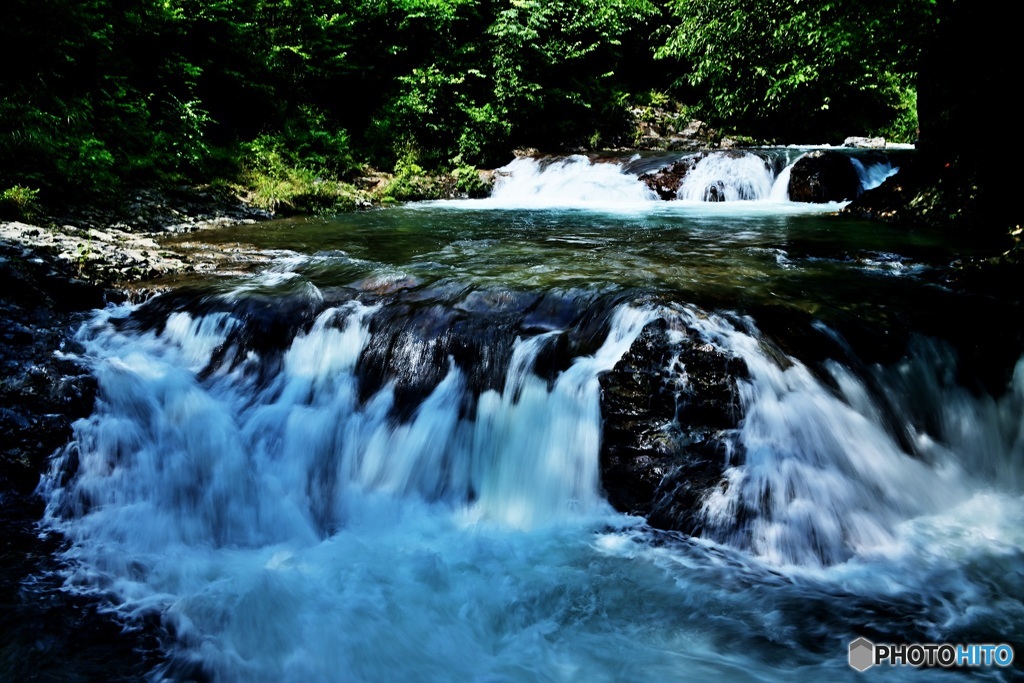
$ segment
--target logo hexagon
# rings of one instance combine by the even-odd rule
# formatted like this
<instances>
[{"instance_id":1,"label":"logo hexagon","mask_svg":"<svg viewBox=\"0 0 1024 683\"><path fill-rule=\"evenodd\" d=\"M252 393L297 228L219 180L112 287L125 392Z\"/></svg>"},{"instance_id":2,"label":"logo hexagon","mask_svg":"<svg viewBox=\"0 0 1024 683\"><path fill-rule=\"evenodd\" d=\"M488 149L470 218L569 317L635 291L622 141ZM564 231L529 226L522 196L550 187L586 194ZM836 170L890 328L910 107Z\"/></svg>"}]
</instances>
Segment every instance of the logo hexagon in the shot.
<instances>
[{"instance_id":1,"label":"logo hexagon","mask_svg":"<svg viewBox=\"0 0 1024 683\"><path fill-rule=\"evenodd\" d=\"M849 643L849 665L861 673L874 665L874 644L865 638L861 637Z\"/></svg>"}]
</instances>

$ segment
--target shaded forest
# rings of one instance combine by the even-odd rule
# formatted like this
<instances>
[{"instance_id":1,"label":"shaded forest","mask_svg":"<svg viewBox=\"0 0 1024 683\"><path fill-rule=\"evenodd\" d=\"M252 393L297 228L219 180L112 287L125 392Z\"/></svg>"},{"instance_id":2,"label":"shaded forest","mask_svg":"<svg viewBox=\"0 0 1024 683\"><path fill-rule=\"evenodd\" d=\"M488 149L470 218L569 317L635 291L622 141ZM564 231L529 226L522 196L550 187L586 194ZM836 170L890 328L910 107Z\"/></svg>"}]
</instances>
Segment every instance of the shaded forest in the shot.
<instances>
[{"instance_id":1,"label":"shaded forest","mask_svg":"<svg viewBox=\"0 0 1024 683\"><path fill-rule=\"evenodd\" d=\"M104 190L126 181L179 177L193 180L236 173L239 165L266 166L279 161L345 176L366 163L387 170L410 158L426 169L504 163L511 149L526 146L549 150L630 145L630 107L667 101L684 103L693 115L758 138L825 142L848 134L879 134L911 142L914 135L914 81L922 29L935 19L928 0L893 2L881 13L849 0L792 3L625 0L512 0L219 0L213 3L190 0L12 0L0 32L5 57L0 82L0 185L19 184L60 194Z\"/></svg>"},{"instance_id":2,"label":"shaded forest","mask_svg":"<svg viewBox=\"0 0 1024 683\"><path fill-rule=\"evenodd\" d=\"M756 143L839 143L847 135L879 135L896 142L923 142L944 157L970 157L971 170L981 164L962 133L1007 122L1008 39L984 7L959 0L900 0L885 4L846 0L307 0L11 0L0 28L0 190L7 215L33 203L112 199L125 187L161 183L226 182L271 197L293 187L348 180L374 169L404 175L442 170L471 180L471 169L505 164L516 147L556 152L632 146L637 108L668 107ZM960 48L981 36L981 50ZM1003 187L999 178L985 176L979 182ZM967 186L980 180L973 169L965 175Z\"/></svg>"}]
</instances>

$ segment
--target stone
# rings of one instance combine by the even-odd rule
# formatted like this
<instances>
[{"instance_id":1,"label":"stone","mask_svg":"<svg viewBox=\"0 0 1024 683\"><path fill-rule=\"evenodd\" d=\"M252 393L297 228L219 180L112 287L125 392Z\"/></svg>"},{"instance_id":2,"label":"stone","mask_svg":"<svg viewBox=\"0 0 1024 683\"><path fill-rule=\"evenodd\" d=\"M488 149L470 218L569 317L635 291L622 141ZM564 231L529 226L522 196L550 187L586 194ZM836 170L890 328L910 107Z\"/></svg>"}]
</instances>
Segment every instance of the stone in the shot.
<instances>
[{"instance_id":1,"label":"stone","mask_svg":"<svg viewBox=\"0 0 1024 683\"><path fill-rule=\"evenodd\" d=\"M790 201L816 203L838 202L855 199L860 192L860 179L852 162L846 154L830 151L813 151L799 158L792 167L788 189Z\"/></svg>"},{"instance_id":2,"label":"stone","mask_svg":"<svg viewBox=\"0 0 1024 683\"><path fill-rule=\"evenodd\" d=\"M609 502L623 512L645 516L653 527L698 535L701 529L700 507L705 494L721 483L729 452L735 454L736 445L732 438L741 413L736 378L746 376L746 364L703 342L693 330L672 329L664 319L650 323L614 368L601 377L603 429L601 459L602 482Z\"/></svg>"},{"instance_id":3,"label":"stone","mask_svg":"<svg viewBox=\"0 0 1024 683\"><path fill-rule=\"evenodd\" d=\"M704 158L705 154L700 154L687 157L659 170L640 175L639 180L644 183L657 194L662 200L669 201L676 199L678 190L686 176L700 159Z\"/></svg>"},{"instance_id":4,"label":"stone","mask_svg":"<svg viewBox=\"0 0 1024 683\"><path fill-rule=\"evenodd\" d=\"M847 137L844 141L842 147L874 149L881 149L886 147L886 142L884 138L880 137L858 137Z\"/></svg>"}]
</instances>

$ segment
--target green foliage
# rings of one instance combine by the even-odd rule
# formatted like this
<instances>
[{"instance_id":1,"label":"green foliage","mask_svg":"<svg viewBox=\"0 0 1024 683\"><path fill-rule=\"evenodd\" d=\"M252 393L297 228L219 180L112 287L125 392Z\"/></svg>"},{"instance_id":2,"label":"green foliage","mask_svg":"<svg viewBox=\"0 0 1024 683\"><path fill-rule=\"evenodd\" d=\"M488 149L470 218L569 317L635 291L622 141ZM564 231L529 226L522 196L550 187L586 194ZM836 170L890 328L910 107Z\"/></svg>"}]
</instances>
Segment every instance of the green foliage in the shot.
<instances>
[{"instance_id":1,"label":"green foliage","mask_svg":"<svg viewBox=\"0 0 1024 683\"><path fill-rule=\"evenodd\" d=\"M584 143L588 138L613 141L628 134L629 118L616 71L621 62L627 37L644 34L649 28L646 24L656 13L656 6L647 0L517 0L499 12L488 31L492 41L492 71L494 75L496 104L511 122L511 140L514 145L530 145L555 148Z\"/></svg>"},{"instance_id":2,"label":"green foliage","mask_svg":"<svg viewBox=\"0 0 1024 683\"><path fill-rule=\"evenodd\" d=\"M225 174L254 189L266 207L329 202L364 165L397 170L388 197L430 196L438 191L430 182L419 187L410 168L472 184L467 168L504 164L517 146L555 151L631 143L635 126L630 107L645 106L652 117L696 115L767 139L881 133L895 140L916 137L914 70L922 26L927 26L933 0L900 0L880 6L838 0L346 0L9 0L0 32L0 187L38 187L49 201L116 195L119 189L135 183L206 181ZM694 107L675 107L681 97ZM655 67L653 46L663 61Z\"/></svg>"},{"instance_id":3,"label":"green foliage","mask_svg":"<svg viewBox=\"0 0 1024 683\"><path fill-rule=\"evenodd\" d=\"M31 219L37 209L39 190L18 185L14 185L0 193L0 219L7 220L26 220Z\"/></svg>"},{"instance_id":4,"label":"green foliage","mask_svg":"<svg viewBox=\"0 0 1024 683\"><path fill-rule=\"evenodd\" d=\"M932 0L903 0L883 5L846 0L802 0L794 3L777 0L675 0L674 9L678 22L656 54L663 58L676 58L687 67L679 80L699 90L702 115L715 124L727 123L760 135L791 140L798 135L829 138L853 134L869 134L892 128L894 120L903 117L913 84L922 28L927 26ZM904 130L912 123L907 119L899 126Z\"/></svg>"},{"instance_id":5,"label":"green foliage","mask_svg":"<svg viewBox=\"0 0 1024 683\"><path fill-rule=\"evenodd\" d=\"M200 101L195 99L184 102L172 97L169 103L172 111L167 117L168 125L154 136L164 159L172 160L175 167L182 171L200 171L204 166L210 154L210 148L205 136L206 128L211 124L212 120Z\"/></svg>"},{"instance_id":6,"label":"green foliage","mask_svg":"<svg viewBox=\"0 0 1024 683\"><path fill-rule=\"evenodd\" d=\"M385 104L373 122L373 133L392 154L405 147L413 146L430 150L426 162L433 167L441 164L462 151L458 149L459 134L469 119L467 109L473 108L463 90L467 75L449 73L434 64L421 68L414 68L410 74L398 77L398 90ZM482 76L477 71L467 77L477 78Z\"/></svg>"},{"instance_id":7,"label":"green foliage","mask_svg":"<svg viewBox=\"0 0 1024 683\"><path fill-rule=\"evenodd\" d=\"M428 174L420 164L420 153L413 148L408 148L396 163L394 176L379 193L379 198L384 201L407 201L431 199L440 199L446 196L446 189L442 180L435 176Z\"/></svg>"},{"instance_id":8,"label":"green foliage","mask_svg":"<svg viewBox=\"0 0 1024 683\"><path fill-rule=\"evenodd\" d=\"M633 105L640 107L667 110L675 110L678 105L669 94L661 90L651 89L633 96Z\"/></svg>"},{"instance_id":9,"label":"green foliage","mask_svg":"<svg viewBox=\"0 0 1024 683\"><path fill-rule=\"evenodd\" d=\"M77 149L77 157L74 161L72 168L72 173L81 178L89 178L93 183L100 182L107 188L115 186L118 180L115 171L116 160L104 141L92 136L87 136L78 142Z\"/></svg>"},{"instance_id":10,"label":"green foliage","mask_svg":"<svg viewBox=\"0 0 1024 683\"><path fill-rule=\"evenodd\" d=\"M453 163L460 164L467 162L483 165L492 165L504 162L512 127L510 121L499 112L499 108L493 103L488 103L481 106L466 106L462 111L466 117L458 139L458 154L452 159Z\"/></svg>"},{"instance_id":11,"label":"green foliage","mask_svg":"<svg viewBox=\"0 0 1024 683\"><path fill-rule=\"evenodd\" d=\"M400 3L407 9L418 8L402 21L396 21L395 54L408 66L395 72L394 86L375 113L370 127L375 159L389 167L409 146L419 149L419 162L429 169L448 169L464 164L476 165L505 163L515 146L535 146L553 149L613 143L628 137L630 124L624 79L636 75L625 65L625 55L646 54L645 66L651 59L644 41L657 7L648 0L518 0L494 3L465 1Z\"/></svg>"},{"instance_id":12,"label":"green foliage","mask_svg":"<svg viewBox=\"0 0 1024 683\"><path fill-rule=\"evenodd\" d=\"M92 230L88 228L86 241L79 244L76 253L75 263L77 272L79 277L83 276L85 269L93 255L93 237Z\"/></svg>"},{"instance_id":13,"label":"green foliage","mask_svg":"<svg viewBox=\"0 0 1024 683\"><path fill-rule=\"evenodd\" d=\"M317 174L310 169L297 166L293 158L280 138L264 135L243 146L241 182L251 190L250 200L255 206L270 211L277 211L284 207L293 207L297 196L316 194Z\"/></svg>"},{"instance_id":14,"label":"green foliage","mask_svg":"<svg viewBox=\"0 0 1024 683\"><path fill-rule=\"evenodd\" d=\"M303 165L281 137L263 135L243 146L242 156L241 189L248 194L249 201L255 206L268 211L286 214L302 212L327 213L351 209L368 201L368 197L353 187L309 166Z\"/></svg>"},{"instance_id":15,"label":"green foliage","mask_svg":"<svg viewBox=\"0 0 1024 683\"><path fill-rule=\"evenodd\" d=\"M0 75L0 182L21 181L44 187L49 197L74 199L83 195L112 194L122 182L145 180L160 169L176 168L184 163L197 167L202 151L203 109L190 93L191 81L179 56L169 49L172 37L163 5L140 0L123 0L114 8L108 0L13 0L0 27L0 45L11 52Z\"/></svg>"},{"instance_id":16,"label":"green foliage","mask_svg":"<svg viewBox=\"0 0 1024 683\"><path fill-rule=\"evenodd\" d=\"M385 56L371 67L378 73L390 73L390 81L381 92L378 104L368 103L372 114L367 126L367 141L372 162L388 169L410 148L417 148L419 163L430 169L450 167L458 157L470 163L481 163L498 155L496 150L504 148L507 127L492 105L493 82L488 73L487 46L482 40L489 18L484 12L488 6L476 0L406 0L385 3L392 43Z\"/></svg>"},{"instance_id":17,"label":"green foliage","mask_svg":"<svg viewBox=\"0 0 1024 683\"><path fill-rule=\"evenodd\" d=\"M918 140L919 124L917 109L917 89L914 85L898 84L893 89L896 95L896 102L893 106L895 116L889 125L880 128L878 133L888 140L904 143L914 143Z\"/></svg>"},{"instance_id":18,"label":"green foliage","mask_svg":"<svg viewBox=\"0 0 1024 683\"><path fill-rule=\"evenodd\" d=\"M477 169L468 165L463 165L456 168L452 171L452 175L454 182L454 187L456 194L470 198L479 198L488 196L491 190L491 184L483 179Z\"/></svg>"},{"instance_id":19,"label":"green foliage","mask_svg":"<svg viewBox=\"0 0 1024 683\"><path fill-rule=\"evenodd\" d=\"M300 105L297 114L290 116L286 122L281 141L294 157L296 162L322 172L327 172L340 176L347 175L357 168L348 133L343 129L333 124L323 112L308 105Z\"/></svg>"}]
</instances>

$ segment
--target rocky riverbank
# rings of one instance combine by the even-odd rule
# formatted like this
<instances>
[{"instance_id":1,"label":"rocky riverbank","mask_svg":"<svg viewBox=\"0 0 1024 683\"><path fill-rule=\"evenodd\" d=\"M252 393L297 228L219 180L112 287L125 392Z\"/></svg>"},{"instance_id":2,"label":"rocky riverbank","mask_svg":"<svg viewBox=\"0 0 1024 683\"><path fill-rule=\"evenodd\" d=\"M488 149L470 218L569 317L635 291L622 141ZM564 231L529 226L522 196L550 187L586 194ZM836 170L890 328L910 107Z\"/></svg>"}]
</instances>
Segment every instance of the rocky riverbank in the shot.
<instances>
[{"instance_id":1,"label":"rocky riverbank","mask_svg":"<svg viewBox=\"0 0 1024 683\"><path fill-rule=\"evenodd\" d=\"M0 553L0 653L1 669L14 680L64 680L67 672L74 671L80 680L140 681L156 653L154 638L140 632L122 633L122 625L83 599L70 596L59 589L63 581L56 556L62 540L38 534L37 522L43 515L42 502L33 494L50 455L72 438L72 422L91 413L95 390L95 380L69 356L79 350L71 334L91 309L104 305L106 290L79 278L74 265L44 250L0 240L0 396L0 521L5 531ZM111 671L119 672L115 679L108 678Z\"/></svg>"},{"instance_id":2,"label":"rocky riverbank","mask_svg":"<svg viewBox=\"0 0 1024 683\"><path fill-rule=\"evenodd\" d=\"M168 251L157 242L160 234L191 231L237 223L249 223L270 216L222 193L183 189L175 191L139 190L120 209L84 208L72 217L58 212L38 217L38 226L22 222L0 223L0 362L0 427L7 437L0 453L0 480L3 494L30 495L46 458L70 437L70 422L92 410L93 382L69 357L77 350L72 333L90 311L127 298L126 285L194 271L196 266L188 256Z\"/></svg>"},{"instance_id":3,"label":"rocky riverbank","mask_svg":"<svg viewBox=\"0 0 1024 683\"><path fill-rule=\"evenodd\" d=\"M0 521L6 533L0 552L0 669L15 680L67 680L68 672L74 672L75 680L141 681L158 660L157 627L125 631L122 623L98 611L96 604L63 592L61 566L56 557L62 541L54 536L40 536L36 527L44 508L34 491L52 453L70 442L73 422L92 413L96 381L74 358L80 350L73 333L92 311L130 296L125 287L195 270L196 264L188 257L162 249L157 242L158 235L253 221L268 216L222 194L194 190L168 191L141 190L116 210L93 207L35 216L32 225L22 222L0 223L0 427Z\"/></svg>"},{"instance_id":4,"label":"rocky riverbank","mask_svg":"<svg viewBox=\"0 0 1024 683\"><path fill-rule=\"evenodd\" d=\"M0 223L0 241L22 245L39 253L41 258L51 259L73 278L109 286L152 279L195 270L186 257L162 249L156 240L160 235L193 231L240 223L250 223L272 217L271 213L250 206L225 190L184 188L140 189L127 193L123 202L115 206L64 207L32 216L30 221Z\"/></svg>"}]
</instances>

